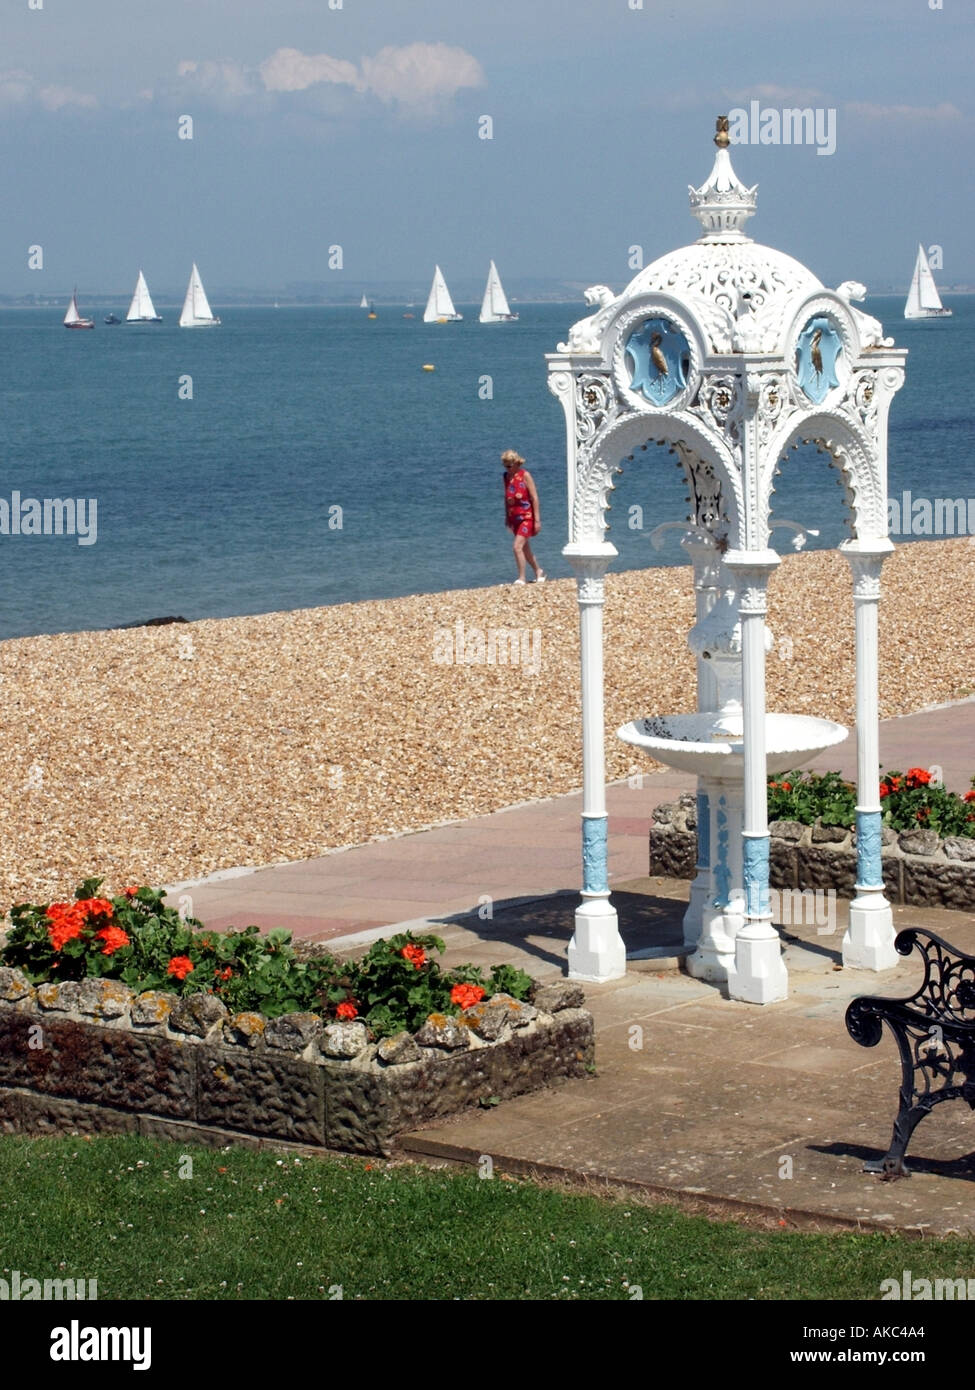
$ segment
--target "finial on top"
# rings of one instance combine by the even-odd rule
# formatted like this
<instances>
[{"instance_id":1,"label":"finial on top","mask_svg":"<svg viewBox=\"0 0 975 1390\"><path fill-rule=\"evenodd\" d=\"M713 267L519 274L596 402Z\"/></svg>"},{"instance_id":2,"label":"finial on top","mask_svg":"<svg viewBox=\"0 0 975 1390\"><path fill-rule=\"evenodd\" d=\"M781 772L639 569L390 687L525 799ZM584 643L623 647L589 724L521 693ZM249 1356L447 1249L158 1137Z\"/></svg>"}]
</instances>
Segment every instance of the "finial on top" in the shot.
<instances>
[{"instance_id":1,"label":"finial on top","mask_svg":"<svg viewBox=\"0 0 975 1390\"><path fill-rule=\"evenodd\" d=\"M701 224L704 234L700 240L719 242L748 240L743 231L744 224L755 212L757 186L748 189L737 177L730 161L729 146L731 142L729 116L718 116L714 143L717 147L713 168L707 181L699 188L689 187L691 211Z\"/></svg>"}]
</instances>

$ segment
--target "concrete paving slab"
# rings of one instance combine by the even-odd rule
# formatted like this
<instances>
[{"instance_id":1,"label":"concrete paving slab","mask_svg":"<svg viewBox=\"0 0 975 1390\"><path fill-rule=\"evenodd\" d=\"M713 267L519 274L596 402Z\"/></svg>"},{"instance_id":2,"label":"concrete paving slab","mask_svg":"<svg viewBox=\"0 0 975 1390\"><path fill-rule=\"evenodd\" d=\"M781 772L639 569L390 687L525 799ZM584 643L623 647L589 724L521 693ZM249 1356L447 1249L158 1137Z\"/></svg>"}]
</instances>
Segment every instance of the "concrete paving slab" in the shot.
<instances>
[{"instance_id":1,"label":"concrete paving slab","mask_svg":"<svg viewBox=\"0 0 975 1390\"><path fill-rule=\"evenodd\" d=\"M888 1184L862 1172L863 1161L887 1150L900 1076L895 1046L886 1035L876 1049L860 1049L844 1030L845 1008L856 994L908 995L919 981L919 967L909 959L881 975L844 970L840 954L847 907L840 901L832 934L790 925L783 933L790 983L789 999L762 1009L735 1001L680 972L681 925L689 884L647 876L647 833L654 806L694 788L694 779L665 771L608 787L611 885L629 955L626 979L585 988L597 1027L597 1074L408 1136L408 1151L472 1163L488 1152L502 1171L541 1171L630 1184L650 1194L733 1212L761 1210L783 1214L789 1222L969 1231L975 1223L975 1118L961 1102L941 1106L919 1127L909 1151L914 1177ZM211 925L286 925L304 938L340 942L342 951L362 952L374 937L406 922L444 937L447 964L512 962L544 980L563 978L579 888L579 792L456 824L337 851L312 861L219 878L189 887L195 912ZM881 757L885 767L941 766L948 787L964 791L975 762L975 699L880 724ZM897 907L895 926L922 925L975 953L975 915ZM820 770L856 771L853 738L817 761ZM490 919L477 913L479 890L494 898ZM631 1046L634 1023L643 1030L642 1049Z\"/></svg>"}]
</instances>

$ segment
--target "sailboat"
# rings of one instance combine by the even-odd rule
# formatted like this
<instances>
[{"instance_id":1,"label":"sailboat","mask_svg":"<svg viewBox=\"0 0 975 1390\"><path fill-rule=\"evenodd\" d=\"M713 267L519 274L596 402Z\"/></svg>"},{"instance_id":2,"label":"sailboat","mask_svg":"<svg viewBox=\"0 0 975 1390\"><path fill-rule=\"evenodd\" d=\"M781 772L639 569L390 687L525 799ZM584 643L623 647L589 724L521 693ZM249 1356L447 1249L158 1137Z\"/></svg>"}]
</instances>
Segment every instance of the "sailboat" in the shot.
<instances>
[{"instance_id":1,"label":"sailboat","mask_svg":"<svg viewBox=\"0 0 975 1390\"><path fill-rule=\"evenodd\" d=\"M220 324L220 319L213 315L203 287L197 266L194 262L179 321L180 328L203 326L215 326Z\"/></svg>"},{"instance_id":2,"label":"sailboat","mask_svg":"<svg viewBox=\"0 0 975 1390\"><path fill-rule=\"evenodd\" d=\"M76 289L73 294L63 322L65 327L71 329L94 329L95 323L93 319L83 318L77 308Z\"/></svg>"},{"instance_id":3,"label":"sailboat","mask_svg":"<svg viewBox=\"0 0 975 1390\"><path fill-rule=\"evenodd\" d=\"M456 311L439 265L437 265L423 318L425 323L436 322L459 321L464 317Z\"/></svg>"},{"instance_id":4,"label":"sailboat","mask_svg":"<svg viewBox=\"0 0 975 1390\"><path fill-rule=\"evenodd\" d=\"M512 322L518 320L518 315L511 312L495 263L491 261L480 313L480 323Z\"/></svg>"},{"instance_id":5,"label":"sailboat","mask_svg":"<svg viewBox=\"0 0 975 1390\"><path fill-rule=\"evenodd\" d=\"M904 319L935 318L951 316L953 310L943 307L923 246L919 244L917 258L910 288L904 311Z\"/></svg>"},{"instance_id":6,"label":"sailboat","mask_svg":"<svg viewBox=\"0 0 975 1390\"><path fill-rule=\"evenodd\" d=\"M369 301L363 292L362 298L360 302L360 308L365 309L369 309L370 305Z\"/></svg>"},{"instance_id":7,"label":"sailboat","mask_svg":"<svg viewBox=\"0 0 975 1390\"><path fill-rule=\"evenodd\" d=\"M162 322L161 316L156 314L142 270L140 269L139 275L131 303L126 316L126 323L157 323Z\"/></svg>"}]
</instances>

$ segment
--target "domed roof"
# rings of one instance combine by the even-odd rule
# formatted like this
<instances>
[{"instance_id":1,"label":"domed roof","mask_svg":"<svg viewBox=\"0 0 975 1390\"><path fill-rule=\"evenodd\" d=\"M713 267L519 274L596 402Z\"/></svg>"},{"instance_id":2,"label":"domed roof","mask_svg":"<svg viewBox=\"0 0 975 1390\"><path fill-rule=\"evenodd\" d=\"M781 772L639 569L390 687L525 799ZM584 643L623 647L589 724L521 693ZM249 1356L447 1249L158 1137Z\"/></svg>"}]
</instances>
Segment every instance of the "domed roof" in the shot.
<instances>
[{"instance_id":1,"label":"domed roof","mask_svg":"<svg viewBox=\"0 0 975 1390\"><path fill-rule=\"evenodd\" d=\"M710 338L713 352L776 351L798 301L825 287L814 274L795 259L775 249L757 243L743 233L743 224L755 211L757 185L749 189L735 175L727 149L728 134L719 121L718 147L710 178L699 188L689 188L691 208L705 234L695 243L666 254L639 272L620 297L622 302L651 291L664 292L682 300L695 310Z\"/></svg>"},{"instance_id":2,"label":"domed roof","mask_svg":"<svg viewBox=\"0 0 975 1390\"><path fill-rule=\"evenodd\" d=\"M718 354L739 351L773 352L781 347L782 339L798 302L825 287L811 271L787 254L745 238L725 243L708 238L668 253L640 271L619 297L621 304L648 292L662 292L681 300L694 311L710 341L710 349Z\"/></svg>"},{"instance_id":3,"label":"domed roof","mask_svg":"<svg viewBox=\"0 0 975 1390\"><path fill-rule=\"evenodd\" d=\"M586 290L586 302L597 307L596 312L571 326L568 342L558 344L559 352L595 354L607 349L604 338L632 302L647 295L665 294L686 305L701 325L711 353L780 353L786 349L784 338L800 304L823 291L842 300L857 326L862 346L892 346L892 340L883 336L882 324L851 305L849 300L864 298L866 287L848 280L835 291L827 289L811 270L789 255L754 241L743 232L744 223L755 213L757 185L748 189L735 174L728 151L728 118L721 117L714 143L718 146L711 174L700 188L689 187L691 211L700 223L704 234L696 242L670 252L643 268L619 295L603 284Z\"/></svg>"}]
</instances>

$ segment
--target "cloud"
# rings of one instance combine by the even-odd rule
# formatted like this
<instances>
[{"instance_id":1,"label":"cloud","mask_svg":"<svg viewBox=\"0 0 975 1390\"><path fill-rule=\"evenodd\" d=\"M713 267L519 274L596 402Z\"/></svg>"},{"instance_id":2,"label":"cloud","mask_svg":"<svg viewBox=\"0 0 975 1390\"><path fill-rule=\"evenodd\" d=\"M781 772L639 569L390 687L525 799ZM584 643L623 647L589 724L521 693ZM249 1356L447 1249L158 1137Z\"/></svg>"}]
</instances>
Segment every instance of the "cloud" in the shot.
<instances>
[{"instance_id":1,"label":"cloud","mask_svg":"<svg viewBox=\"0 0 975 1390\"><path fill-rule=\"evenodd\" d=\"M868 119L934 121L956 121L964 119L962 112L953 103L943 102L934 107L928 107L904 105L881 105L863 102L846 102L845 109L851 113Z\"/></svg>"},{"instance_id":2,"label":"cloud","mask_svg":"<svg viewBox=\"0 0 975 1390\"><path fill-rule=\"evenodd\" d=\"M345 84L363 90L359 71L354 63L334 58L327 54L309 55L292 48L280 48L260 65L259 71L266 90L284 92L302 91L314 85L325 83Z\"/></svg>"},{"instance_id":3,"label":"cloud","mask_svg":"<svg viewBox=\"0 0 975 1390\"><path fill-rule=\"evenodd\" d=\"M820 90L812 88L786 87L771 83L760 83L745 89L723 89L723 95L729 102L742 103L752 100L766 101L789 106L807 106L825 102L829 99Z\"/></svg>"},{"instance_id":4,"label":"cloud","mask_svg":"<svg viewBox=\"0 0 975 1390\"><path fill-rule=\"evenodd\" d=\"M11 69L0 72L0 102L7 104L19 103L28 99L34 89L34 80L29 73L21 69Z\"/></svg>"},{"instance_id":5,"label":"cloud","mask_svg":"<svg viewBox=\"0 0 975 1390\"><path fill-rule=\"evenodd\" d=\"M91 94L79 92L73 88L54 85L49 85L38 89L37 98L45 109L52 111L56 111L68 106L77 106L88 109L94 109L98 104L96 98Z\"/></svg>"},{"instance_id":6,"label":"cloud","mask_svg":"<svg viewBox=\"0 0 975 1390\"><path fill-rule=\"evenodd\" d=\"M253 73L235 60L182 60L177 67L177 76L198 94L220 100L245 97L255 93L256 85Z\"/></svg>"},{"instance_id":7,"label":"cloud","mask_svg":"<svg viewBox=\"0 0 975 1390\"><path fill-rule=\"evenodd\" d=\"M485 86L486 80L481 64L466 50L441 43L418 42L409 45L384 47L373 57L363 57L359 64L325 54L306 54L295 48L280 48L260 64L258 70L266 92L295 93L330 86L342 86L360 94L370 94L387 104L413 114L430 114L463 89Z\"/></svg>"},{"instance_id":8,"label":"cloud","mask_svg":"<svg viewBox=\"0 0 975 1390\"><path fill-rule=\"evenodd\" d=\"M418 42L403 46L386 46L373 56L364 56L358 63L325 53L311 54L292 47L280 47L255 67L230 59L183 59L178 65L175 78L158 84L157 91L162 100L182 103L192 98L223 108L246 112L281 102L301 103L298 109L334 116L348 110L351 103L371 97L409 117L434 115L462 89L486 86L485 74L476 58L462 48L440 43Z\"/></svg>"},{"instance_id":9,"label":"cloud","mask_svg":"<svg viewBox=\"0 0 975 1390\"><path fill-rule=\"evenodd\" d=\"M415 43L405 47L385 47L373 58L364 58L361 65L365 86L385 103L397 103L405 107L427 110L465 88L475 88L487 85L480 63L465 50L443 44Z\"/></svg>"},{"instance_id":10,"label":"cloud","mask_svg":"<svg viewBox=\"0 0 975 1390\"><path fill-rule=\"evenodd\" d=\"M98 106L97 99L92 95L67 86L51 85L40 86L32 74L23 69L8 69L0 73L0 105L26 104L39 105L49 111L57 111L69 106L92 109Z\"/></svg>"}]
</instances>

